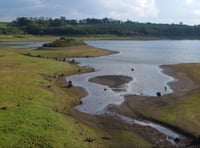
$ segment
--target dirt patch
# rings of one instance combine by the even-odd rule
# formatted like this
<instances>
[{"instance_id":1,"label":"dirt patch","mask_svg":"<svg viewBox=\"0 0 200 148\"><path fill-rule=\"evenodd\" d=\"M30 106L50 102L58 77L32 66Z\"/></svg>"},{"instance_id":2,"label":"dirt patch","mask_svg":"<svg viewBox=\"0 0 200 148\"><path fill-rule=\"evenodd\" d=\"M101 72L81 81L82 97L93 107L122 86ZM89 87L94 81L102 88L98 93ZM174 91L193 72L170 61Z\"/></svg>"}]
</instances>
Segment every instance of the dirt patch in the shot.
<instances>
[{"instance_id":1,"label":"dirt patch","mask_svg":"<svg viewBox=\"0 0 200 148\"><path fill-rule=\"evenodd\" d=\"M102 130L107 132L106 138L103 137L103 139L109 140L113 140L116 135L114 133L122 131L127 131L132 132L137 135L144 138L144 139L150 143L151 143L157 147L163 148L176 147L173 145L168 141L167 140L166 136L162 134L156 130L150 127L146 126L142 126L135 124L128 124L116 116L108 114L100 115L91 115L80 112L76 110L72 109L70 113L71 113L72 116L76 117L79 121L87 124L93 127L99 128Z\"/></svg>"}]
</instances>

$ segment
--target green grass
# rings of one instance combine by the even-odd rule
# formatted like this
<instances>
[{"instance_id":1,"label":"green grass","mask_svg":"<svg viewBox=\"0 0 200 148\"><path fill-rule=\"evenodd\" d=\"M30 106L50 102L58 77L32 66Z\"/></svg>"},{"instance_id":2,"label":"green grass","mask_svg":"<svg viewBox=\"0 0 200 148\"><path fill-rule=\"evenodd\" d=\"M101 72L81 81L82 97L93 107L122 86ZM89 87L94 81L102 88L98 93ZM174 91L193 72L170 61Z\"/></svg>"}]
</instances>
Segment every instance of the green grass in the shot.
<instances>
[{"instance_id":1,"label":"green grass","mask_svg":"<svg viewBox=\"0 0 200 148\"><path fill-rule=\"evenodd\" d=\"M130 132L115 132L112 140L103 140L101 137L113 134L98 128L90 126L79 121L79 124L75 124L78 120L71 116L69 111L73 105L79 102L80 95L72 90L76 88L66 88L65 90L61 89L57 83L54 83L58 80L48 81L41 75L43 74L54 77L59 74L71 75L77 72L80 67L66 62L61 62L50 59L25 56L21 53L25 51L4 50L0 50L0 120L1 118L0 127L0 147L5 148L20 147L58 147L86 148L90 147L98 148L122 146L129 147L135 146L147 147L151 147L151 145L140 137ZM56 54L61 55L65 52L65 55L77 55L81 56L85 53L81 53L80 49L73 51L64 50L66 51L58 50ZM43 50L39 51L30 51L36 54L39 54L36 52L42 52L45 56L49 51L51 56L54 51ZM105 54L104 50L102 54L98 49L92 49L96 52L92 52L95 56ZM85 142L85 139L90 137L96 139L93 143ZM91 49L85 51L88 55L93 50ZM83 69L81 71L85 72L89 70L81 68Z\"/></svg>"},{"instance_id":2,"label":"green grass","mask_svg":"<svg viewBox=\"0 0 200 148\"><path fill-rule=\"evenodd\" d=\"M189 132L194 134L192 135L199 136L200 134L200 117L199 112L200 114L200 107L199 109L200 103L200 93L198 92L193 92L192 94L185 96L181 99L185 99L183 101L179 102L177 102L172 105L167 106L161 109L160 112L159 116L157 118L170 124L175 125Z\"/></svg>"},{"instance_id":3,"label":"green grass","mask_svg":"<svg viewBox=\"0 0 200 148\"><path fill-rule=\"evenodd\" d=\"M6 106L8 108L5 110L0 110L0 115L1 121L0 128L2 132L0 134L0 142L3 147L30 147L28 146L38 147L42 145L45 147L53 146L51 147L60 147L65 145L67 141L71 141L61 138L62 137L68 138L65 135L67 130L69 135L68 136L72 135L74 122L54 111L54 108L58 108L59 111L64 112L64 108L70 103L74 101L71 97L64 93L58 88L53 84L43 79L40 73L45 73L51 75L59 73L64 73L71 74L77 71L77 67L75 67L69 64L54 61L35 58L26 57L18 54L10 53L5 53L8 54L4 57L1 57L1 71L0 88L1 92L0 97L0 107ZM51 90L47 90L47 85L51 85Z\"/></svg>"},{"instance_id":4,"label":"green grass","mask_svg":"<svg viewBox=\"0 0 200 148\"><path fill-rule=\"evenodd\" d=\"M113 135L115 135L114 137L116 140L117 141L113 143L108 147L113 148L134 148L132 147L141 148L148 148L153 147L153 146L144 140L135 135L130 132L126 131L112 131Z\"/></svg>"}]
</instances>

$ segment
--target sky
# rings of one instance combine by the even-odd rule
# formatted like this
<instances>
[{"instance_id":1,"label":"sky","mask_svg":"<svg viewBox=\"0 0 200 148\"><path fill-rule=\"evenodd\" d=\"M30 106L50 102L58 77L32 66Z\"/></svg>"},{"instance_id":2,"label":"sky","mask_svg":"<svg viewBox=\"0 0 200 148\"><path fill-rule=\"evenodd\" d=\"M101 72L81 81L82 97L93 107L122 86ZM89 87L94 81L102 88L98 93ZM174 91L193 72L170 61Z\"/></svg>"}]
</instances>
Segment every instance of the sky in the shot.
<instances>
[{"instance_id":1,"label":"sky","mask_svg":"<svg viewBox=\"0 0 200 148\"><path fill-rule=\"evenodd\" d=\"M0 0L0 22L8 22L14 20L18 17L44 17L59 18L60 16L64 16L68 19L79 19L77 20L88 18L105 18L105 17L124 21L129 20L137 22L165 23L173 23L177 24L181 22L184 24L193 25L200 24L200 0Z\"/></svg>"}]
</instances>

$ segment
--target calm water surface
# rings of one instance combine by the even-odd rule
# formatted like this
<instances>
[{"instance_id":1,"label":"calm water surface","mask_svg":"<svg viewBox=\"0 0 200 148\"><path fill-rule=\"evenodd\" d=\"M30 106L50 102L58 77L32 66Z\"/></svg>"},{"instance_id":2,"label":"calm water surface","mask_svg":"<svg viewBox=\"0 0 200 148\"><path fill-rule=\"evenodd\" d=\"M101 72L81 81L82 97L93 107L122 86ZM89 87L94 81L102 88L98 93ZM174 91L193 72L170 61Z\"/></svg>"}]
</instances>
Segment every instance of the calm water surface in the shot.
<instances>
[{"instance_id":1,"label":"calm water surface","mask_svg":"<svg viewBox=\"0 0 200 148\"><path fill-rule=\"evenodd\" d=\"M83 104L76 107L79 110L88 113L95 114L102 113L109 104L119 104L123 102L124 95L129 94L133 94L149 96L155 96L158 91L164 94L173 92L166 84L174 79L162 73L162 71L159 67L159 65L166 64L187 63L200 62L200 41L196 40L169 40L147 41L107 41L87 41L86 43L94 47L118 51L121 53L113 55L95 58L81 58L76 60L80 62L82 66L88 66L96 68L96 72L80 75L75 75L67 78L67 80L71 80L73 83L75 85L84 87L89 92L89 96L82 99ZM126 92L114 92L110 89L105 86L100 85L88 82L88 79L99 75L125 75L133 77L133 81L123 87L126 88ZM167 91L163 90L166 85L167 87ZM134 68L134 71L131 71L131 68ZM104 88L107 88L107 91L104 91Z\"/></svg>"}]
</instances>

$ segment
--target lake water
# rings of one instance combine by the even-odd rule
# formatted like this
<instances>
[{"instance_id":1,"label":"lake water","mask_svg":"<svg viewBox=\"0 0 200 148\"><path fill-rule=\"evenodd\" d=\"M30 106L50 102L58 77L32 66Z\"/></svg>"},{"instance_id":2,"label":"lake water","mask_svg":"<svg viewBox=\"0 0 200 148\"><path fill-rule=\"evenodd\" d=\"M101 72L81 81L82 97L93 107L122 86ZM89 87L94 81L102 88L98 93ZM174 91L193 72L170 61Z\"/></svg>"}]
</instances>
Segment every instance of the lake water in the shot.
<instances>
[{"instance_id":1,"label":"lake water","mask_svg":"<svg viewBox=\"0 0 200 148\"><path fill-rule=\"evenodd\" d=\"M102 41L87 41L86 43L94 47L118 51L121 53L108 56L101 57L95 58L80 58L74 60L81 62L81 66L88 66L93 67L97 70L95 72L86 74L70 76L66 79L72 81L74 85L83 87L89 92L88 96L82 99L83 104L75 107L80 111L92 114L98 114L104 112L105 108L110 104L119 104L123 102L124 98L123 96L127 94L132 94L150 96L155 96L157 92L161 92L163 94L171 93L173 91L166 84L174 79L162 73L162 71L158 66L164 64L189 63L196 62L200 62L200 41L196 40L168 40L146 41L117 41L109 40L105 41ZM125 75L133 77L133 81L125 86L126 92L113 92L111 89L104 86L88 82L88 79L99 75ZM167 91L163 90L166 85L167 87ZM131 71L131 68L134 68L134 71ZM104 88L107 88L107 91L104 91Z\"/></svg>"}]
</instances>

